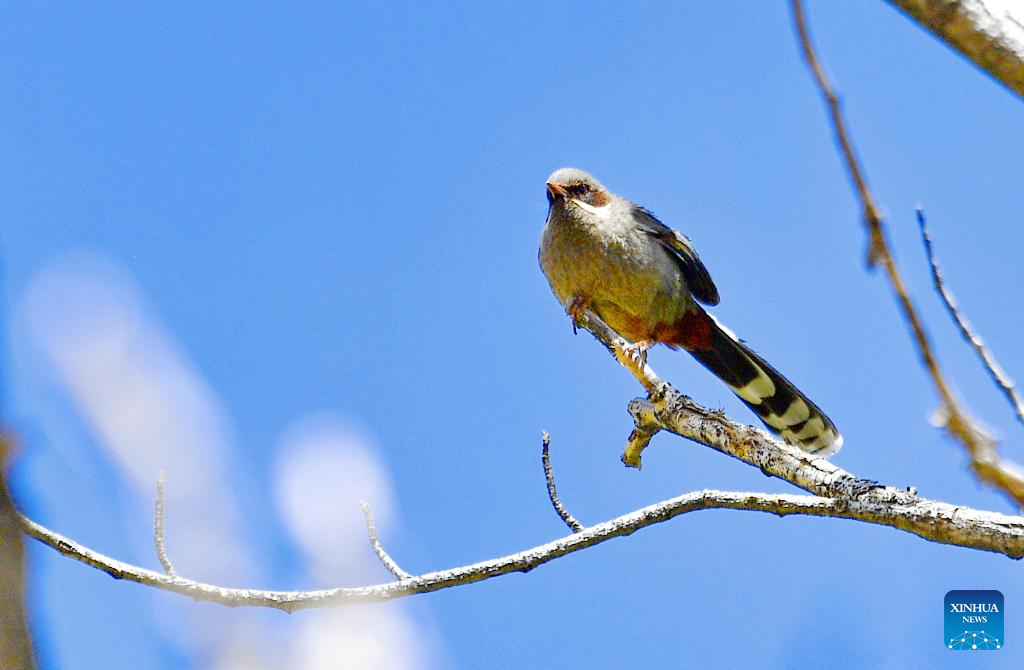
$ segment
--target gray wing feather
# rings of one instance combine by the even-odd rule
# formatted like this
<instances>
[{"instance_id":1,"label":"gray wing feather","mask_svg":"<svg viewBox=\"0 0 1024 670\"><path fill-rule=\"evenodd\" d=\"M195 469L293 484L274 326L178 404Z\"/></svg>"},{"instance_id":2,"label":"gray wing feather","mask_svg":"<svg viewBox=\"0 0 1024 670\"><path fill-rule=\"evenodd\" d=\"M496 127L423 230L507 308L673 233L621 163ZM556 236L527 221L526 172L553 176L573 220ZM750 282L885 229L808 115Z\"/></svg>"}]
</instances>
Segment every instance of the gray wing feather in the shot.
<instances>
[{"instance_id":1,"label":"gray wing feather","mask_svg":"<svg viewBox=\"0 0 1024 670\"><path fill-rule=\"evenodd\" d=\"M637 207L635 219L641 231L654 237L660 242L679 267L693 297L700 302L709 305L718 305L720 298L717 289L708 271L688 238L659 221L653 214L641 207Z\"/></svg>"}]
</instances>

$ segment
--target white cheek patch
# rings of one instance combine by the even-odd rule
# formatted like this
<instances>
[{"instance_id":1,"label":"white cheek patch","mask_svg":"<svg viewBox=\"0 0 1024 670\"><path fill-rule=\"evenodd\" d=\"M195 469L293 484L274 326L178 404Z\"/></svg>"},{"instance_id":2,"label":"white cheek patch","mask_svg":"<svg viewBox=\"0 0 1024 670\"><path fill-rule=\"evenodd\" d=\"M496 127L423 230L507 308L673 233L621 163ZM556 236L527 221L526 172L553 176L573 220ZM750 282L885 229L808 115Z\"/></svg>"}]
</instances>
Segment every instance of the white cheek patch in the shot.
<instances>
[{"instance_id":1,"label":"white cheek patch","mask_svg":"<svg viewBox=\"0 0 1024 670\"><path fill-rule=\"evenodd\" d=\"M569 201L590 213L603 218L607 218L611 212L607 206L596 207L580 200L574 199L570 199Z\"/></svg>"}]
</instances>

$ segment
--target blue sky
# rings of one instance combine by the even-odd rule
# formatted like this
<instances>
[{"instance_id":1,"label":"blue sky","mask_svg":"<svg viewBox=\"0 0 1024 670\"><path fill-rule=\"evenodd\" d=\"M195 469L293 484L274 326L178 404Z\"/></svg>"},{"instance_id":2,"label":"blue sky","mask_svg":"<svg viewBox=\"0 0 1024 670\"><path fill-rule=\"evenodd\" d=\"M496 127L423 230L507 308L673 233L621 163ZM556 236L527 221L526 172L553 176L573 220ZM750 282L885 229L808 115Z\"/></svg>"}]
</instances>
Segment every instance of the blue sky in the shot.
<instances>
[{"instance_id":1,"label":"blue sky","mask_svg":"<svg viewBox=\"0 0 1024 670\"><path fill-rule=\"evenodd\" d=\"M0 32L0 176L4 323L4 411L22 439L12 477L21 505L37 520L119 558L155 567L149 522L156 473L168 469L168 542L183 574L246 586L301 588L384 581L360 535L338 546L312 546L349 524L362 494L390 507L380 531L391 553L411 573L461 565L540 544L565 533L544 495L539 432L549 430L561 499L586 524L694 489L793 490L708 449L663 434L655 439L638 473L617 461L631 422L624 407L640 388L588 335L576 336L535 263L545 212L544 177L563 164L581 167L693 238L723 295L715 314L823 406L846 436L835 462L854 473L955 503L1011 512L1002 498L973 481L960 450L927 423L936 401L882 278L864 269L865 236L819 98L798 55L786 2L643 4L312 4L266 7L113 3L83 7L30 4L7 8ZM29 604L44 667L245 667L243 648L286 659L303 639L340 639L370 618L407 631L414 651L398 667L821 667L943 667L953 659L941 645L943 597L951 589L1000 589L1006 598L1007 648L985 658L986 667L1015 667L1015 614L1024 597L1019 564L1002 557L937 545L888 529L847 522L714 511L692 514L519 575L348 613L229 611L112 580L32 544ZM810 3L808 17L827 69L839 85L871 185L886 211L898 260L958 392L1021 462L1021 430L932 295L912 213L923 202L948 279L965 310L1011 373L1024 377L1020 267L1024 127L1020 102L882 2ZM699 401L747 423L756 420L720 383L684 354L660 349L650 355L656 371ZM113 364L74 348L130 333ZM134 390L149 389L161 422L133 418ZM302 530L295 508L324 523ZM335 559L345 546L367 558ZM240 641L228 652L210 637Z\"/></svg>"}]
</instances>

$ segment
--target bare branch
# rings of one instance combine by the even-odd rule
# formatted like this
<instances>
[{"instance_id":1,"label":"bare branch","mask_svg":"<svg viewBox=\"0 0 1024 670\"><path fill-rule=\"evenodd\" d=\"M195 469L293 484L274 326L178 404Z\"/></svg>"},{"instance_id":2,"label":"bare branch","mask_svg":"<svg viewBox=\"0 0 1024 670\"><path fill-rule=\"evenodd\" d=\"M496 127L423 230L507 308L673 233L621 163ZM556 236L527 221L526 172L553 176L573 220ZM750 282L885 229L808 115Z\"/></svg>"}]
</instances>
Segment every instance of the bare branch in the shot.
<instances>
[{"instance_id":1,"label":"bare branch","mask_svg":"<svg viewBox=\"0 0 1024 670\"><path fill-rule=\"evenodd\" d=\"M542 434L542 460L549 498L555 510L572 532L578 533L584 530L584 526L577 521L565 508L558 497L551 465L549 452L550 442L550 436L545 430Z\"/></svg>"},{"instance_id":2,"label":"bare branch","mask_svg":"<svg viewBox=\"0 0 1024 670\"><path fill-rule=\"evenodd\" d=\"M714 491L710 490L690 493L646 507L548 543L513 554L473 564L371 586L338 588L314 591L271 591L227 588L176 577L130 565L94 551L22 517L25 532L64 555L98 569L112 576L181 594L194 599L232 606L252 606L274 608L286 611L381 601L477 582L514 572L526 572L560 557L693 511L709 509L727 509L766 512L781 516L793 514L851 519L897 528L935 542L991 551L1015 558L1024 557L1024 519L919 498L906 491L846 500L815 496Z\"/></svg>"},{"instance_id":3,"label":"bare branch","mask_svg":"<svg viewBox=\"0 0 1024 670\"><path fill-rule=\"evenodd\" d=\"M900 529L931 541L995 552L1014 558L1024 557L1024 519L921 498L911 489L897 489L861 479L822 458L815 457L769 437L764 431L730 421L724 414L701 407L658 378L647 364L638 364L624 349L625 343L595 315L586 312L582 324L618 358L624 357L634 364L627 366L643 385L656 389L649 399L636 399L630 407L649 431L655 424L757 467L766 475L778 477L815 494L811 496L712 491L699 491L661 502L524 551L474 564L410 577L398 569L395 582L361 587L346 587L316 591L267 591L228 588L170 576L130 565L96 552L22 517L25 532L62 554L119 578L229 606L261 606L287 611L386 600L481 581L514 572L526 572L555 559L690 512L707 509L730 509L851 519ZM380 546L370 517L370 540L382 561L392 561Z\"/></svg>"},{"instance_id":4,"label":"bare branch","mask_svg":"<svg viewBox=\"0 0 1024 670\"><path fill-rule=\"evenodd\" d=\"M1013 383L1000 366L991 352L960 311L951 292L947 287L934 252L933 245L923 210L920 206L917 210L917 218L925 250L931 270L934 286L964 339L974 348L987 372L1007 398L1020 421L1024 424L1024 407ZM967 444L972 467L979 477L1008 492L1019 504L1024 505L1024 468L999 456L997 440L986 434L980 434L973 444Z\"/></svg>"},{"instance_id":5,"label":"bare branch","mask_svg":"<svg viewBox=\"0 0 1024 670\"><path fill-rule=\"evenodd\" d=\"M642 435L651 435L662 429L692 440L752 465L767 475L777 477L814 494L830 497L855 498L872 489L881 488L876 482L859 478L826 460L774 439L761 429L732 421L722 413L702 407L659 378L650 366L645 364L626 366L644 386L654 389L647 398L636 398L628 406L637 425L622 456L623 462L632 467L641 467L640 452L651 438L642 439ZM579 323L620 360L624 358L637 363L625 350L625 342L593 312L585 310Z\"/></svg>"},{"instance_id":6,"label":"bare branch","mask_svg":"<svg viewBox=\"0 0 1024 670\"><path fill-rule=\"evenodd\" d=\"M162 469L158 476L157 483L155 509L154 538L155 549L157 556L167 575L173 577L177 575L166 551L165 543L164 520L165 490L165 474Z\"/></svg>"},{"instance_id":7,"label":"bare branch","mask_svg":"<svg viewBox=\"0 0 1024 670\"><path fill-rule=\"evenodd\" d=\"M386 569L400 581L409 579L411 576L400 567L397 563L384 549L379 540L373 515L369 504L364 501L360 501L360 505L366 522L368 535L373 550Z\"/></svg>"},{"instance_id":8,"label":"bare branch","mask_svg":"<svg viewBox=\"0 0 1024 670\"><path fill-rule=\"evenodd\" d=\"M1016 485L1014 474L999 471L986 455L992 453L992 439L963 408L953 393L941 370L922 322L909 296L886 237L884 225L872 196L867 188L863 170L855 155L838 98L824 73L816 54L804 19L801 0L791 0L795 25L803 55L828 107L836 140L862 206L871 241L869 264L881 263L909 328L921 359L932 380L941 404L941 413L947 432L964 446L972 460L972 468L980 479L1000 489L1019 506L1024 504L1024 491Z\"/></svg>"},{"instance_id":9,"label":"bare branch","mask_svg":"<svg viewBox=\"0 0 1024 670\"><path fill-rule=\"evenodd\" d=\"M870 236L870 243L868 255L868 265L873 268L887 251L881 215L867 186L866 178L851 143L843 116L841 102L829 81L815 53L805 22L801 0L791 0L793 16L804 58L827 104L831 119L836 142L841 152L850 176L862 204L864 220L868 227Z\"/></svg>"},{"instance_id":10,"label":"bare branch","mask_svg":"<svg viewBox=\"0 0 1024 670\"><path fill-rule=\"evenodd\" d=\"M636 398L628 404L628 410L633 418L635 426L628 438L626 447L621 457L621 460L626 466L641 469L641 455L643 451L649 444L651 440L663 427L657 418L654 408L647 399Z\"/></svg>"},{"instance_id":11,"label":"bare branch","mask_svg":"<svg viewBox=\"0 0 1024 670\"><path fill-rule=\"evenodd\" d=\"M1019 4L1015 7L1007 3L988 0L886 0L919 23L1020 97L1024 98L1024 12Z\"/></svg>"},{"instance_id":12,"label":"bare branch","mask_svg":"<svg viewBox=\"0 0 1024 670\"><path fill-rule=\"evenodd\" d=\"M990 377L1006 397L1020 422L1024 424L1024 403L1020 397L1014 383L1005 372L971 325L961 313L951 292L945 282L933 249L933 244L922 207L917 207L917 218L925 251L931 270L934 286L963 337L977 353Z\"/></svg>"}]
</instances>

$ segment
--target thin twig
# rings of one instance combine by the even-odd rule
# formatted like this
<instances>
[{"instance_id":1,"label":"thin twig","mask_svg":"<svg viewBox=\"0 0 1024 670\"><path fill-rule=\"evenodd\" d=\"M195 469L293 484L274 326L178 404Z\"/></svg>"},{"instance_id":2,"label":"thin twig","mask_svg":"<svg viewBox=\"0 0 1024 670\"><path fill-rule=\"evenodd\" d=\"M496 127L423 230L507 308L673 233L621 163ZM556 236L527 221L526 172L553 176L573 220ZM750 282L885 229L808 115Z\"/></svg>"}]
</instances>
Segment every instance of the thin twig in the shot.
<instances>
[{"instance_id":1,"label":"thin twig","mask_svg":"<svg viewBox=\"0 0 1024 670\"><path fill-rule=\"evenodd\" d=\"M918 207L916 212L922 240L931 271L934 286L963 337L972 347L978 355L991 379L1000 389L1007 399L1020 422L1024 424L1024 405L1015 385L996 360L981 338L960 311L953 296L942 275L933 247L933 243L922 207Z\"/></svg>"},{"instance_id":2,"label":"thin twig","mask_svg":"<svg viewBox=\"0 0 1024 670\"><path fill-rule=\"evenodd\" d=\"M369 539L374 552L384 567L400 581L410 579L411 575L403 570L397 563L385 550L379 540L372 511L369 504L365 501L360 501L360 505L366 522Z\"/></svg>"},{"instance_id":3,"label":"thin twig","mask_svg":"<svg viewBox=\"0 0 1024 670\"><path fill-rule=\"evenodd\" d=\"M165 543L164 514L165 500L165 472L161 470L157 479L155 508L154 541L157 556L165 572L168 576L175 577L176 573L167 553Z\"/></svg>"},{"instance_id":4,"label":"thin twig","mask_svg":"<svg viewBox=\"0 0 1024 670\"><path fill-rule=\"evenodd\" d=\"M947 432L963 445L971 458L971 465L979 479L999 489L1019 506L1024 504L1024 488L1018 485L1016 473L1002 472L985 456L990 450L991 438L963 408L954 395L939 366L932 346L896 265L885 232L883 220L867 186L863 170L856 156L846 125L839 99L824 73L816 54L805 22L801 0L791 0L795 26L804 58L827 105L838 147L863 208L864 220L870 235L869 267L881 263L906 321L910 329L920 357L931 378L941 404L941 412Z\"/></svg>"},{"instance_id":5,"label":"thin twig","mask_svg":"<svg viewBox=\"0 0 1024 670\"><path fill-rule=\"evenodd\" d=\"M577 521L564 507L557 494L549 453L550 437L546 431L542 431L542 460L549 498L555 510L561 518L574 533L578 533L584 530L584 526Z\"/></svg>"}]
</instances>

